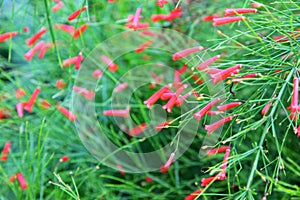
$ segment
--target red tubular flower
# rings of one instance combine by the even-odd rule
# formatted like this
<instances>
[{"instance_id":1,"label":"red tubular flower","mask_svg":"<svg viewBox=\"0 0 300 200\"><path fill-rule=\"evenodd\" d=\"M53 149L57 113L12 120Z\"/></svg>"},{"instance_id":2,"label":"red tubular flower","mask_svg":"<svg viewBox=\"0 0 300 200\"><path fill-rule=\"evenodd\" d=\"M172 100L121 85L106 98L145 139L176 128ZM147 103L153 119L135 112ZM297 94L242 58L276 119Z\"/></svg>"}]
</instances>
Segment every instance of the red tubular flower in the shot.
<instances>
[{"instance_id":1,"label":"red tubular flower","mask_svg":"<svg viewBox=\"0 0 300 200\"><path fill-rule=\"evenodd\" d=\"M112 116L123 117L127 118L131 116L129 114L130 108L125 108L127 109L119 110L107 110L103 111L103 115L108 116Z\"/></svg>"},{"instance_id":2,"label":"red tubular flower","mask_svg":"<svg viewBox=\"0 0 300 200\"><path fill-rule=\"evenodd\" d=\"M199 97L200 99L202 95L200 95L198 91L193 91L192 93L194 97L198 99Z\"/></svg>"},{"instance_id":3,"label":"red tubular flower","mask_svg":"<svg viewBox=\"0 0 300 200\"><path fill-rule=\"evenodd\" d=\"M180 8L178 8L173 10L168 14L158 14L152 15L151 19L153 23L154 22L155 23L156 22L165 20L166 21L171 21L177 18L181 17L182 14L181 13L182 9Z\"/></svg>"},{"instance_id":4,"label":"red tubular flower","mask_svg":"<svg viewBox=\"0 0 300 200\"><path fill-rule=\"evenodd\" d=\"M177 99L176 95L173 95L169 100L166 105L162 106L164 107L162 108L167 110L167 112L171 113L172 111L172 109L176 103Z\"/></svg>"},{"instance_id":5,"label":"red tubular flower","mask_svg":"<svg viewBox=\"0 0 300 200\"><path fill-rule=\"evenodd\" d=\"M212 74L216 74L222 71L221 69L213 68L208 68L204 70L206 73L212 75Z\"/></svg>"},{"instance_id":6,"label":"red tubular flower","mask_svg":"<svg viewBox=\"0 0 300 200\"><path fill-rule=\"evenodd\" d=\"M239 78L236 78L232 80L232 83L238 83L242 81L244 79L254 78L260 74L256 73L253 73L251 74L250 74L243 76Z\"/></svg>"},{"instance_id":7,"label":"red tubular flower","mask_svg":"<svg viewBox=\"0 0 300 200\"><path fill-rule=\"evenodd\" d=\"M153 23L160 21L167 20L168 16L167 14L155 14L151 16L151 19Z\"/></svg>"},{"instance_id":8,"label":"red tubular flower","mask_svg":"<svg viewBox=\"0 0 300 200\"><path fill-rule=\"evenodd\" d=\"M149 87L152 89L156 87L158 83L159 83L164 80L163 79L163 78L160 77L153 73L152 72L151 77L152 77L154 81L150 83Z\"/></svg>"},{"instance_id":9,"label":"red tubular flower","mask_svg":"<svg viewBox=\"0 0 300 200\"><path fill-rule=\"evenodd\" d=\"M170 86L165 86L163 87L155 93L149 98L145 101L144 100L144 104L146 104L148 108L152 108L150 107L160 99L160 98L164 93L169 91L170 90Z\"/></svg>"},{"instance_id":10,"label":"red tubular flower","mask_svg":"<svg viewBox=\"0 0 300 200\"><path fill-rule=\"evenodd\" d=\"M213 15L206 16L202 18L202 21L207 21L205 22L213 21L214 18L218 18L219 16L217 14L213 14Z\"/></svg>"},{"instance_id":11,"label":"red tubular flower","mask_svg":"<svg viewBox=\"0 0 300 200\"><path fill-rule=\"evenodd\" d=\"M59 162L67 162L69 160L69 156L62 156L64 157L60 158Z\"/></svg>"},{"instance_id":12,"label":"red tubular flower","mask_svg":"<svg viewBox=\"0 0 300 200\"><path fill-rule=\"evenodd\" d=\"M169 112L172 112L172 109L176 103L178 99L178 98L181 94L187 87L187 85L183 85L179 88L178 88L175 94L171 96L171 97L167 103L167 104L163 106L163 109L166 109L168 113Z\"/></svg>"},{"instance_id":13,"label":"red tubular flower","mask_svg":"<svg viewBox=\"0 0 300 200\"><path fill-rule=\"evenodd\" d=\"M243 79L250 78L254 78L259 75L256 73L251 73L253 74L249 74L241 77Z\"/></svg>"},{"instance_id":14,"label":"red tubular flower","mask_svg":"<svg viewBox=\"0 0 300 200\"><path fill-rule=\"evenodd\" d=\"M156 6L160 6L160 8L163 8L164 6L164 4L168 4L168 1L166 0L157 0L156 5Z\"/></svg>"},{"instance_id":15,"label":"red tubular flower","mask_svg":"<svg viewBox=\"0 0 300 200\"><path fill-rule=\"evenodd\" d=\"M142 8L137 8L137 9L132 21L133 21L133 25L137 25L139 21L140 17L140 14L142 10Z\"/></svg>"},{"instance_id":16,"label":"red tubular flower","mask_svg":"<svg viewBox=\"0 0 300 200\"><path fill-rule=\"evenodd\" d=\"M199 85L201 85L203 82L199 76L195 74L192 76L192 78L195 82L196 83Z\"/></svg>"},{"instance_id":17,"label":"red tubular flower","mask_svg":"<svg viewBox=\"0 0 300 200\"><path fill-rule=\"evenodd\" d=\"M84 60L84 56L80 55L81 56L78 56L70 58L63 60L63 68L64 68L68 67L72 65L76 65L77 61L78 63L78 59L79 57L81 62L82 61Z\"/></svg>"},{"instance_id":18,"label":"red tubular flower","mask_svg":"<svg viewBox=\"0 0 300 200\"><path fill-rule=\"evenodd\" d=\"M23 97L25 94L26 96L26 92L22 89L20 88L19 87L16 91L15 95L17 99L19 99Z\"/></svg>"},{"instance_id":19,"label":"red tubular flower","mask_svg":"<svg viewBox=\"0 0 300 200\"><path fill-rule=\"evenodd\" d=\"M121 175L125 175L126 173L123 169L121 165L119 164L117 164L117 168L119 169Z\"/></svg>"},{"instance_id":20,"label":"red tubular flower","mask_svg":"<svg viewBox=\"0 0 300 200\"><path fill-rule=\"evenodd\" d=\"M103 72L99 69L97 69L93 72L92 76L97 79L99 79L103 76Z\"/></svg>"},{"instance_id":21,"label":"red tubular flower","mask_svg":"<svg viewBox=\"0 0 300 200\"><path fill-rule=\"evenodd\" d=\"M133 22L134 16L135 15L128 15L127 20L127 22Z\"/></svg>"},{"instance_id":22,"label":"red tubular flower","mask_svg":"<svg viewBox=\"0 0 300 200\"><path fill-rule=\"evenodd\" d=\"M138 125L129 130L129 136L133 137L134 136L139 135L147 128L147 124L145 123Z\"/></svg>"},{"instance_id":23,"label":"red tubular flower","mask_svg":"<svg viewBox=\"0 0 300 200\"><path fill-rule=\"evenodd\" d=\"M220 102L221 99L219 98L217 98L213 100L200 110L198 113L194 114L194 117L197 118L198 123L206 113L214 106L219 102Z\"/></svg>"},{"instance_id":24,"label":"red tubular flower","mask_svg":"<svg viewBox=\"0 0 300 200\"><path fill-rule=\"evenodd\" d=\"M182 86L181 79L181 73L177 70L174 71L174 76L173 87L176 88L181 87Z\"/></svg>"},{"instance_id":25,"label":"red tubular flower","mask_svg":"<svg viewBox=\"0 0 300 200\"><path fill-rule=\"evenodd\" d=\"M17 173L16 176L20 185L20 188L23 190L27 189L28 186L26 181L23 175L21 174L23 173Z\"/></svg>"},{"instance_id":26,"label":"red tubular flower","mask_svg":"<svg viewBox=\"0 0 300 200\"><path fill-rule=\"evenodd\" d=\"M263 116L267 114L269 110L272 105L272 102L270 102L266 104L262 110L261 113Z\"/></svg>"},{"instance_id":27,"label":"red tubular flower","mask_svg":"<svg viewBox=\"0 0 300 200\"><path fill-rule=\"evenodd\" d=\"M173 154L172 152L169 158L165 164L160 168L160 172L162 173L166 173L170 167L174 160L175 155L174 151Z\"/></svg>"},{"instance_id":28,"label":"red tubular flower","mask_svg":"<svg viewBox=\"0 0 300 200\"><path fill-rule=\"evenodd\" d=\"M172 119L170 119L168 120L157 125L156 125L155 129L158 131L160 131L168 126L172 121Z\"/></svg>"},{"instance_id":29,"label":"red tubular flower","mask_svg":"<svg viewBox=\"0 0 300 200\"><path fill-rule=\"evenodd\" d=\"M285 42L289 41L289 38L286 36L273 36L273 40L277 41L278 42Z\"/></svg>"},{"instance_id":30,"label":"red tubular flower","mask_svg":"<svg viewBox=\"0 0 300 200\"><path fill-rule=\"evenodd\" d=\"M154 43L152 42L154 41L150 40L148 41L147 41L139 46L139 47L136 48L135 52L137 53L141 53L142 52L151 45Z\"/></svg>"},{"instance_id":31,"label":"red tubular flower","mask_svg":"<svg viewBox=\"0 0 300 200\"><path fill-rule=\"evenodd\" d=\"M230 17L218 18L214 18L213 21L214 21L213 26L220 26L226 24L235 22L245 20L246 18L242 16L238 16L236 17Z\"/></svg>"},{"instance_id":32,"label":"red tubular flower","mask_svg":"<svg viewBox=\"0 0 300 200\"><path fill-rule=\"evenodd\" d=\"M234 102L220 106L217 106L218 110L219 111L223 112L231 109L241 105L243 103L241 102Z\"/></svg>"},{"instance_id":33,"label":"red tubular flower","mask_svg":"<svg viewBox=\"0 0 300 200\"><path fill-rule=\"evenodd\" d=\"M181 74L187 71L188 67L187 63L186 65L185 63L179 70L177 70L179 74Z\"/></svg>"},{"instance_id":34,"label":"red tubular flower","mask_svg":"<svg viewBox=\"0 0 300 200\"><path fill-rule=\"evenodd\" d=\"M42 28L40 31L35 34L30 38L26 40L26 44L29 46L31 46L43 36L47 31L47 30L46 28Z\"/></svg>"},{"instance_id":35,"label":"red tubular flower","mask_svg":"<svg viewBox=\"0 0 300 200\"><path fill-rule=\"evenodd\" d=\"M208 110L207 115L211 116L216 115L218 115L225 112L217 111L209 111Z\"/></svg>"},{"instance_id":36,"label":"red tubular flower","mask_svg":"<svg viewBox=\"0 0 300 200\"><path fill-rule=\"evenodd\" d=\"M101 58L104 63L108 66L108 70L109 70L114 73L118 68L118 65L116 64L107 57L105 55L101 55Z\"/></svg>"},{"instance_id":37,"label":"red tubular flower","mask_svg":"<svg viewBox=\"0 0 300 200\"><path fill-rule=\"evenodd\" d=\"M297 137L300 137L300 126L298 126L295 133L297 134Z\"/></svg>"},{"instance_id":38,"label":"red tubular flower","mask_svg":"<svg viewBox=\"0 0 300 200\"><path fill-rule=\"evenodd\" d=\"M40 50L40 54L39 52L38 57L39 59L43 58L47 50L53 47L54 46L52 42L50 43L44 44L42 48Z\"/></svg>"},{"instance_id":39,"label":"red tubular flower","mask_svg":"<svg viewBox=\"0 0 300 200\"><path fill-rule=\"evenodd\" d=\"M128 87L128 83L124 82L126 83L119 84L114 90L114 92L119 92L127 88Z\"/></svg>"},{"instance_id":40,"label":"red tubular flower","mask_svg":"<svg viewBox=\"0 0 300 200\"><path fill-rule=\"evenodd\" d=\"M211 75L212 83L215 84L225 79L234 74L238 73L238 70L243 66L239 64L238 65L231 67L221 71L221 72L216 73Z\"/></svg>"},{"instance_id":41,"label":"red tubular flower","mask_svg":"<svg viewBox=\"0 0 300 200\"><path fill-rule=\"evenodd\" d=\"M145 31L141 31L140 34L142 36L148 36L153 37L157 35L153 32L148 30L143 30Z\"/></svg>"},{"instance_id":42,"label":"red tubular flower","mask_svg":"<svg viewBox=\"0 0 300 200\"><path fill-rule=\"evenodd\" d=\"M206 69L207 67L213 63L222 56L218 55L217 55L205 61L199 65L198 65L197 69L200 70Z\"/></svg>"},{"instance_id":43,"label":"red tubular flower","mask_svg":"<svg viewBox=\"0 0 300 200\"><path fill-rule=\"evenodd\" d=\"M166 19L167 21L171 21L177 18L181 17L182 13L181 15L182 8L177 8L173 10L172 10L169 15L168 15Z\"/></svg>"},{"instance_id":44,"label":"red tubular flower","mask_svg":"<svg viewBox=\"0 0 300 200\"><path fill-rule=\"evenodd\" d=\"M233 118L233 116L229 116L216 122L210 125L205 125L205 130L209 131L208 132L208 136L209 135L214 131L224 124L232 120Z\"/></svg>"},{"instance_id":45,"label":"red tubular flower","mask_svg":"<svg viewBox=\"0 0 300 200\"><path fill-rule=\"evenodd\" d=\"M1 109L0 111L0 120L5 118L5 115L3 111Z\"/></svg>"},{"instance_id":46,"label":"red tubular flower","mask_svg":"<svg viewBox=\"0 0 300 200\"><path fill-rule=\"evenodd\" d=\"M24 32L28 32L29 31L29 27L25 26L23 29Z\"/></svg>"},{"instance_id":47,"label":"red tubular flower","mask_svg":"<svg viewBox=\"0 0 300 200\"><path fill-rule=\"evenodd\" d=\"M79 28L75 30L74 34L74 38L75 40L88 28L88 24L83 24L83 25L79 27Z\"/></svg>"},{"instance_id":48,"label":"red tubular flower","mask_svg":"<svg viewBox=\"0 0 300 200\"><path fill-rule=\"evenodd\" d=\"M198 47L194 47L180 51L174 54L173 54L172 58L175 62L175 60L179 60L193 53L200 51L204 49L204 47L200 46L196 46Z\"/></svg>"},{"instance_id":49,"label":"red tubular flower","mask_svg":"<svg viewBox=\"0 0 300 200\"><path fill-rule=\"evenodd\" d=\"M47 100L43 99L39 104L39 105L42 109L46 109L50 108L51 105Z\"/></svg>"},{"instance_id":50,"label":"red tubular flower","mask_svg":"<svg viewBox=\"0 0 300 200\"><path fill-rule=\"evenodd\" d=\"M291 112L296 112L299 106L298 105L298 94L299 80L296 76L293 80L293 91L291 103Z\"/></svg>"},{"instance_id":51,"label":"red tubular flower","mask_svg":"<svg viewBox=\"0 0 300 200\"><path fill-rule=\"evenodd\" d=\"M42 49L44 45L44 41L41 41L37 44L31 49L26 53L24 54L24 58L28 61L29 61L33 58L36 53Z\"/></svg>"},{"instance_id":52,"label":"red tubular flower","mask_svg":"<svg viewBox=\"0 0 300 200\"><path fill-rule=\"evenodd\" d=\"M87 6L85 6L77 10L68 16L68 20L71 21L78 17L81 13L82 12L86 10L87 10Z\"/></svg>"},{"instance_id":53,"label":"red tubular flower","mask_svg":"<svg viewBox=\"0 0 300 200\"><path fill-rule=\"evenodd\" d=\"M65 87L66 85L66 84L63 79L60 79L56 81L55 87L58 87L56 88L61 89Z\"/></svg>"},{"instance_id":54,"label":"red tubular flower","mask_svg":"<svg viewBox=\"0 0 300 200\"><path fill-rule=\"evenodd\" d=\"M16 178L16 174L15 174L11 176L10 175L9 180L10 182L14 182L15 181L17 177Z\"/></svg>"},{"instance_id":55,"label":"red tubular flower","mask_svg":"<svg viewBox=\"0 0 300 200\"><path fill-rule=\"evenodd\" d=\"M227 148L225 152L224 158L222 163L221 170L219 176L220 180L224 180L226 177L226 170L228 163L228 159L230 155L230 148Z\"/></svg>"},{"instance_id":56,"label":"red tubular flower","mask_svg":"<svg viewBox=\"0 0 300 200\"><path fill-rule=\"evenodd\" d=\"M81 61L85 58L82 56L82 52L81 51L77 57L77 59L75 65L75 70L79 70L80 69Z\"/></svg>"},{"instance_id":57,"label":"red tubular flower","mask_svg":"<svg viewBox=\"0 0 300 200\"><path fill-rule=\"evenodd\" d=\"M1 34L0 37L0 43L5 41L11 38L12 37L16 36L18 33L19 32L6 32L8 33Z\"/></svg>"},{"instance_id":58,"label":"red tubular flower","mask_svg":"<svg viewBox=\"0 0 300 200\"><path fill-rule=\"evenodd\" d=\"M140 23L136 25L133 25L133 23L129 23L125 25L127 28L134 29L135 31L141 29L146 29L150 26L149 25L148 23Z\"/></svg>"},{"instance_id":59,"label":"red tubular flower","mask_svg":"<svg viewBox=\"0 0 300 200\"><path fill-rule=\"evenodd\" d=\"M57 104L56 109L59 111L66 117L71 121L74 122L76 120L76 116L71 112L65 108L59 105L58 106Z\"/></svg>"},{"instance_id":60,"label":"red tubular flower","mask_svg":"<svg viewBox=\"0 0 300 200\"><path fill-rule=\"evenodd\" d=\"M202 192L202 191L203 190L199 189L193 192L187 196L186 196L184 200L193 200L199 196Z\"/></svg>"},{"instance_id":61,"label":"red tubular flower","mask_svg":"<svg viewBox=\"0 0 300 200\"><path fill-rule=\"evenodd\" d=\"M84 88L74 86L73 89L73 91L78 93L85 97L87 100L93 100L95 96L95 94L92 90L88 90Z\"/></svg>"},{"instance_id":62,"label":"red tubular flower","mask_svg":"<svg viewBox=\"0 0 300 200\"><path fill-rule=\"evenodd\" d=\"M224 15L225 17L234 15L243 14L256 13L257 11L257 9L251 8L237 8L229 9L225 8L225 13Z\"/></svg>"},{"instance_id":63,"label":"red tubular flower","mask_svg":"<svg viewBox=\"0 0 300 200\"><path fill-rule=\"evenodd\" d=\"M58 24L54 25L55 30L56 29L59 29L72 35L74 34L75 28L73 26L64 24Z\"/></svg>"},{"instance_id":64,"label":"red tubular flower","mask_svg":"<svg viewBox=\"0 0 300 200\"><path fill-rule=\"evenodd\" d=\"M208 185L212 182L216 180L219 180L219 176L217 175L214 176L206 178L202 178L201 181L201 186L204 187Z\"/></svg>"},{"instance_id":65,"label":"red tubular flower","mask_svg":"<svg viewBox=\"0 0 300 200\"><path fill-rule=\"evenodd\" d=\"M57 12L58 11L63 7L64 3L61 1L60 0L57 4L52 7L52 12Z\"/></svg>"},{"instance_id":66,"label":"red tubular flower","mask_svg":"<svg viewBox=\"0 0 300 200\"><path fill-rule=\"evenodd\" d=\"M193 93L191 92L189 92L184 95L180 97L176 100L176 106L178 107L182 106L181 105L184 101L186 99Z\"/></svg>"},{"instance_id":67,"label":"red tubular flower","mask_svg":"<svg viewBox=\"0 0 300 200\"><path fill-rule=\"evenodd\" d=\"M27 104L24 102L20 102L22 103L18 103L16 106L16 109L19 117L22 118L23 118L24 114L23 112L24 106Z\"/></svg>"},{"instance_id":68,"label":"red tubular flower","mask_svg":"<svg viewBox=\"0 0 300 200\"><path fill-rule=\"evenodd\" d=\"M171 92L167 92L163 94L162 94L160 98L160 99L164 101L169 99L173 97L175 94Z\"/></svg>"},{"instance_id":69,"label":"red tubular flower","mask_svg":"<svg viewBox=\"0 0 300 200\"><path fill-rule=\"evenodd\" d=\"M255 2L253 2L252 4L251 2L251 7L256 8L264 7L264 4L259 3Z\"/></svg>"},{"instance_id":70,"label":"red tubular flower","mask_svg":"<svg viewBox=\"0 0 300 200\"><path fill-rule=\"evenodd\" d=\"M146 182L151 183L153 182L153 179L148 176L146 177L145 178Z\"/></svg>"},{"instance_id":71,"label":"red tubular flower","mask_svg":"<svg viewBox=\"0 0 300 200\"><path fill-rule=\"evenodd\" d=\"M1 160L3 161L7 161L9 152L10 152L11 146L11 142L9 141L7 141L4 146L2 151Z\"/></svg>"},{"instance_id":72,"label":"red tubular flower","mask_svg":"<svg viewBox=\"0 0 300 200\"><path fill-rule=\"evenodd\" d=\"M40 92L41 88L39 87L37 87L26 104L24 107L25 110L31 113L32 111L32 107L33 107L36 100Z\"/></svg>"},{"instance_id":73,"label":"red tubular flower","mask_svg":"<svg viewBox=\"0 0 300 200\"><path fill-rule=\"evenodd\" d=\"M134 31L136 31L139 23L140 15L140 14L142 10L142 8L137 8L136 12L134 16L132 24Z\"/></svg>"},{"instance_id":74,"label":"red tubular flower","mask_svg":"<svg viewBox=\"0 0 300 200\"><path fill-rule=\"evenodd\" d=\"M206 151L207 156L211 156L217 154L226 152L227 149L231 147L229 146L222 146L218 148L214 148Z\"/></svg>"}]
</instances>

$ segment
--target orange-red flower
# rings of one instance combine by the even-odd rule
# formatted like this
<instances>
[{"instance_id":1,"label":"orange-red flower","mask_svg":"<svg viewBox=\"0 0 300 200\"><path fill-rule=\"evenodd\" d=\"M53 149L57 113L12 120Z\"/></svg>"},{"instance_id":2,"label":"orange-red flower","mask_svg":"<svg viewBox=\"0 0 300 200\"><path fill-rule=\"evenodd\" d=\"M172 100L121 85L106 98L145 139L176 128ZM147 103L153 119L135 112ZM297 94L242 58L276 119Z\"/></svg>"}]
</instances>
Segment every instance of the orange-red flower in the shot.
<instances>
[{"instance_id":1,"label":"orange-red flower","mask_svg":"<svg viewBox=\"0 0 300 200\"><path fill-rule=\"evenodd\" d=\"M20 188L23 190L27 189L28 186L26 181L22 173L17 173L16 176L20 185Z\"/></svg>"},{"instance_id":2,"label":"orange-red flower","mask_svg":"<svg viewBox=\"0 0 300 200\"><path fill-rule=\"evenodd\" d=\"M173 54L172 58L175 62L175 60L179 60L191 54L199 51L204 50L204 47L200 46L195 46L197 47L194 47L180 51L174 54Z\"/></svg>"},{"instance_id":3,"label":"orange-red flower","mask_svg":"<svg viewBox=\"0 0 300 200\"><path fill-rule=\"evenodd\" d=\"M30 38L26 40L26 44L29 46L31 46L39 40L47 31L47 30L46 28L42 28L40 31L35 34Z\"/></svg>"},{"instance_id":4,"label":"orange-red flower","mask_svg":"<svg viewBox=\"0 0 300 200\"><path fill-rule=\"evenodd\" d=\"M231 17L217 18L213 18L213 22L214 20L213 26L219 26L230 23L241 21L246 19L246 18L242 16L238 16L236 17Z\"/></svg>"},{"instance_id":5,"label":"orange-red flower","mask_svg":"<svg viewBox=\"0 0 300 200\"><path fill-rule=\"evenodd\" d=\"M218 121L214 123L209 125L205 125L205 130L209 131L208 132L208 136L209 135L221 126L226 123L232 120L233 118L233 116L229 116L225 118Z\"/></svg>"},{"instance_id":6,"label":"orange-red flower","mask_svg":"<svg viewBox=\"0 0 300 200\"><path fill-rule=\"evenodd\" d=\"M87 6L85 6L81 8L72 13L68 16L68 20L71 21L78 17L82 12L87 10Z\"/></svg>"},{"instance_id":7,"label":"orange-red flower","mask_svg":"<svg viewBox=\"0 0 300 200\"><path fill-rule=\"evenodd\" d=\"M22 98L25 94L26 96L26 93L23 89L19 88L16 90L16 91L15 95L17 99Z\"/></svg>"},{"instance_id":8,"label":"orange-red flower","mask_svg":"<svg viewBox=\"0 0 300 200\"><path fill-rule=\"evenodd\" d=\"M225 13L224 15L225 17L234 15L243 14L256 13L257 11L257 9L251 8L235 8L229 9L225 8Z\"/></svg>"},{"instance_id":9,"label":"orange-red flower","mask_svg":"<svg viewBox=\"0 0 300 200\"><path fill-rule=\"evenodd\" d=\"M0 43L5 41L11 38L12 37L16 36L18 33L19 32L6 32L8 33L4 33L0 35Z\"/></svg>"},{"instance_id":10,"label":"orange-red flower","mask_svg":"<svg viewBox=\"0 0 300 200\"><path fill-rule=\"evenodd\" d=\"M129 130L129 135L132 137L138 135L139 135L147 128L147 124L145 123L138 125Z\"/></svg>"},{"instance_id":11,"label":"orange-red flower","mask_svg":"<svg viewBox=\"0 0 300 200\"><path fill-rule=\"evenodd\" d=\"M123 117L127 118L131 115L129 115L130 108L128 106L128 108L121 110L107 110L103 111L103 115L108 116L112 116Z\"/></svg>"},{"instance_id":12,"label":"orange-red flower","mask_svg":"<svg viewBox=\"0 0 300 200\"><path fill-rule=\"evenodd\" d=\"M76 120L76 116L71 112L65 108L59 105L58 106L57 104L56 109L59 111L66 117L71 121L74 122Z\"/></svg>"},{"instance_id":13,"label":"orange-red flower","mask_svg":"<svg viewBox=\"0 0 300 200\"><path fill-rule=\"evenodd\" d=\"M9 152L10 152L11 146L11 142L9 141L7 141L4 146L2 151L1 158L2 161L7 161Z\"/></svg>"},{"instance_id":14,"label":"orange-red flower","mask_svg":"<svg viewBox=\"0 0 300 200\"><path fill-rule=\"evenodd\" d=\"M221 99L219 98L217 98L213 100L200 110L198 113L194 114L194 117L197 118L197 121L200 121L205 114L214 106L219 102L220 102Z\"/></svg>"},{"instance_id":15,"label":"orange-red flower","mask_svg":"<svg viewBox=\"0 0 300 200\"><path fill-rule=\"evenodd\" d=\"M101 58L104 63L108 66L108 70L109 70L114 73L118 68L118 65L113 62L113 61L104 55L101 55Z\"/></svg>"},{"instance_id":16,"label":"orange-red flower","mask_svg":"<svg viewBox=\"0 0 300 200\"><path fill-rule=\"evenodd\" d=\"M41 88L39 87L37 87L32 94L30 98L26 104L24 105L24 109L29 112L31 113L32 111L32 109L40 92Z\"/></svg>"},{"instance_id":17,"label":"orange-red flower","mask_svg":"<svg viewBox=\"0 0 300 200\"><path fill-rule=\"evenodd\" d=\"M62 162L67 162L69 160L69 156L63 156L62 159L61 157L59 161Z\"/></svg>"},{"instance_id":18,"label":"orange-red flower","mask_svg":"<svg viewBox=\"0 0 300 200\"><path fill-rule=\"evenodd\" d=\"M83 24L83 25L79 27L79 28L75 30L74 34L74 38L75 40L84 32L85 32L88 27L88 24Z\"/></svg>"},{"instance_id":19,"label":"orange-red flower","mask_svg":"<svg viewBox=\"0 0 300 200\"><path fill-rule=\"evenodd\" d=\"M170 167L174 160L175 155L174 151L173 154L172 152L169 158L165 164L160 168L161 173L166 173Z\"/></svg>"},{"instance_id":20,"label":"orange-red flower","mask_svg":"<svg viewBox=\"0 0 300 200\"><path fill-rule=\"evenodd\" d=\"M60 0L57 4L52 7L52 12L57 12L58 11L63 7L64 3L61 1Z\"/></svg>"}]
</instances>

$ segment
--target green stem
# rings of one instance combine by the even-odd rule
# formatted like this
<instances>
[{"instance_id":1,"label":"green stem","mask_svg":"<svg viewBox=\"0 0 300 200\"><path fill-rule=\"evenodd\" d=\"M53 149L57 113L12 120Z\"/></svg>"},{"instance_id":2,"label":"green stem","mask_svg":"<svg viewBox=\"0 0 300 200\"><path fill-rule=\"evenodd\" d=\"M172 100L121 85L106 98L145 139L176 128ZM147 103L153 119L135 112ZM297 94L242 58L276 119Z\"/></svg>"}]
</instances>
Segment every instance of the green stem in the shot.
<instances>
[{"instance_id":1,"label":"green stem","mask_svg":"<svg viewBox=\"0 0 300 200\"><path fill-rule=\"evenodd\" d=\"M254 174L257 168L258 162L260 157L261 149L263 145L265 138L268 132L269 127L272 120L271 120L277 109L278 103L276 103L272 109L267 121L267 123L265 127L261 138L259 144L259 150L256 155L249 177L247 185L247 190L249 190L253 180ZM294 73L294 69L292 70L291 70L282 87L277 98L278 99L280 100L283 95L284 92L286 87L288 84Z\"/></svg>"},{"instance_id":2,"label":"green stem","mask_svg":"<svg viewBox=\"0 0 300 200\"><path fill-rule=\"evenodd\" d=\"M46 12L46 16L48 24L51 37L55 50L59 63L59 64L62 68L62 63L61 59L60 54L57 47L54 33L51 20L50 17L49 9L48 5L47 0L44 0L45 8Z\"/></svg>"}]
</instances>

